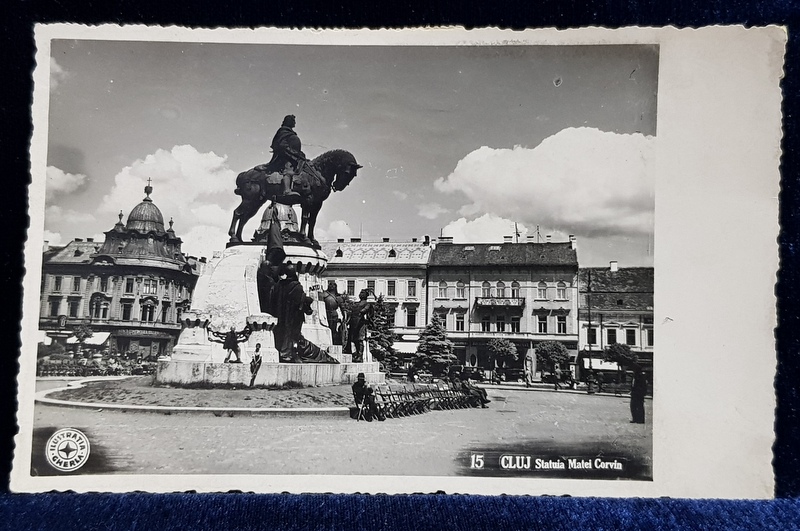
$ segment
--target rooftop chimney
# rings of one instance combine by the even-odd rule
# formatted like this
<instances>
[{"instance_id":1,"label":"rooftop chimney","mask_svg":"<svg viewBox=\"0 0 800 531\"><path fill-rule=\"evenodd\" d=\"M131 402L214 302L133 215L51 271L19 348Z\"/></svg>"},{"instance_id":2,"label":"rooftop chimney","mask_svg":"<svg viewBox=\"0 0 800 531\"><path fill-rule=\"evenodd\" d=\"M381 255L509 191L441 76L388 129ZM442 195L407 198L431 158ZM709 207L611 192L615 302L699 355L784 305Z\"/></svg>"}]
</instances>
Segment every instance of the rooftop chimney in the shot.
<instances>
[{"instance_id":1,"label":"rooftop chimney","mask_svg":"<svg viewBox=\"0 0 800 531\"><path fill-rule=\"evenodd\" d=\"M546 238L546 243L551 243L551 237L552 239L551 235L547 235Z\"/></svg>"},{"instance_id":2,"label":"rooftop chimney","mask_svg":"<svg viewBox=\"0 0 800 531\"><path fill-rule=\"evenodd\" d=\"M504 236L504 243L513 243L513 236Z\"/></svg>"},{"instance_id":3,"label":"rooftop chimney","mask_svg":"<svg viewBox=\"0 0 800 531\"><path fill-rule=\"evenodd\" d=\"M199 261L202 263L207 263L207 258L204 256L202 256Z\"/></svg>"},{"instance_id":4,"label":"rooftop chimney","mask_svg":"<svg viewBox=\"0 0 800 531\"><path fill-rule=\"evenodd\" d=\"M439 241L440 244L452 244L453 242L453 237L451 236L440 236Z\"/></svg>"},{"instance_id":5,"label":"rooftop chimney","mask_svg":"<svg viewBox=\"0 0 800 531\"><path fill-rule=\"evenodd\" d=\"M425 235L424 238L424 245L430 245L430 237L429 235Z\"/></svg>"},{"instance_id":6,"label":"rooftop chimney","mask_svg":"<svg viewBox=\"0 0 800 531\"><path fill-rule=\"evenodd\" d=\"M86 241L89 242L94 242L94 238L93 237L91 238L86 238Z\"/></svg>"},{"instance_id":7,"label":"rooftop chimney","mask_svg":"<svg viewBox=\"0 0 800 531\"><path fill-rule=\"evenodd\" d=\"M412 238L412 243L416 243L418 242L418 238L414 237L416 238Z\"/></svg>"},{"instance_id":8,"label":"rooftop chimney","mask_svg":"<svg viewBox=\"0 0 800 531\"><path fill-rule=\"evenodd\" d=\"M577 250L577 240L575 236L575 235L570 234L569 237L569 241L571 245L571 249L576 250Z\"/></svg>"},{"instance_id":9,"label":"rooftop chimney","mask_svg":"<svg viewBox=\"0 0 800 531\"><path fill-rule=\"evenodd\" d=\"M81 238L75 238L74 241L77 242L83 242L83 239Z\"/></svg>"},{"instance_id":10,"label":"rooftop chimney","mask_svg":"<svg viewBox=\"0 0 800 531\"><path fill-rule=\"evenodd\" d=\"M337 243L344 243L345 241L345 239L343 238L338 238L337 241Z\"/></svg>"},{"instance_id":11,"label":"rooftop chimney","mask_svg":"<svg viewBox=\"0 0 800 531\"><path fill-rule=\"evenodd\" d=\"M618 270L618 262L616 261L610 261L610 271L613 272L617 272Z\"/></svg>"},{"instance_id":12,"label":"rooftop chimney","mask_svg":"<svg viewBox=\"0 0 800 531\"><path fill-rule=\"evenodd\" d=\"M536 236L534 235L528 235L526 238L527 242L530 243L535 243Z\"/></svg>"},{"instance_id":13,"label":"rooftop chimney","mask_svg":"<svg viewBox=\"0 0 800 531\"><path fill-rule=\"evenodd\" d=\"M382 238L382 240L384 243L388 243L390 240L391 239L387 237L383 237L385 238Z\"/></svg>"},{"instance_id":14,"label":"rooftop chimney","mask_svg":"<svg viewBox=\"0 0 800 531\"><path fill-rule=\"evenodd\" d=\"M361 238L358 238L354 237L349 240L353 243L357 243L361 242Z\"/></svg>"}]
</instances>

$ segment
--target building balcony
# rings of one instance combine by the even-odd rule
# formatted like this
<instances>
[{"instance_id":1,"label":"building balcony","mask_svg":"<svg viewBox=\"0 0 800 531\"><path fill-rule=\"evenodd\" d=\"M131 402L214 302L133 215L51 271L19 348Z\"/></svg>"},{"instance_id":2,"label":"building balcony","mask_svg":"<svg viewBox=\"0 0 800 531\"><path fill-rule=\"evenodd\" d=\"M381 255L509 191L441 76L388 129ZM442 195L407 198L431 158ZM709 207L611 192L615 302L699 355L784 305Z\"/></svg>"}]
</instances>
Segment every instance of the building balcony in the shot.
<instances>
[{"instance_id":1,"label":"building balcony","mask_svg":"<svg viewBox=\"0 0 800 531\"><path fill-rule=\"evenodd\" d=\"M525 299L521 297L476 297L475 302L477 306L490 307L515 307L522 308L525 304Z\"/></svg>"}]
</instances>

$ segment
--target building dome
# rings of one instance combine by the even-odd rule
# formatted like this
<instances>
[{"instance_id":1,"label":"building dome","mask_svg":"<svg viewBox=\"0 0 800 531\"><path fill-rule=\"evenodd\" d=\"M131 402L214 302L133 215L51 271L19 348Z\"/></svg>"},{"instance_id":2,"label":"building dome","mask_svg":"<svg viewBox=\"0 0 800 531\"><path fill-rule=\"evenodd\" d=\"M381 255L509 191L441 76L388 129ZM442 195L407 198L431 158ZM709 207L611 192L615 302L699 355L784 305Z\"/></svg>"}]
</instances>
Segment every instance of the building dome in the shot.
<instances>
[{"instance_id":1,"label":"building dome","mask_svg":"<svg viewBox=\"0 0 800 531\"><path fill-rule=\"evenodd\" d=\"M148 184L145 188L146 197L136 206L131 211L128 218L126 229L130 230L134 230L140 233L145 233L154 232L160 234L165 233L163 216L159 208L153 202L149 196L152 192L153 188Z\"/></svg>"}]
</instances>

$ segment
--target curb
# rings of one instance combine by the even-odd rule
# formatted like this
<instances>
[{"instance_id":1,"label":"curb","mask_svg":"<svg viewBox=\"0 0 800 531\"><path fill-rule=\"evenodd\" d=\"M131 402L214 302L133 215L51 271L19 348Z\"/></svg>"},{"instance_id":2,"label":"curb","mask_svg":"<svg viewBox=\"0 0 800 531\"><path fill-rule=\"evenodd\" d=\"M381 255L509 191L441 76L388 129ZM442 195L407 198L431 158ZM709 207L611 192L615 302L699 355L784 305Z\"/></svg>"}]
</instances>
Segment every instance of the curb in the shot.
<instances>
[{"instance_id":1,"label":"curb","mask_svg":"<svg viewBox=\"0 0 800 531\"><path fill-rule=\"evenodd\" d=\"M192 414L196 415L211 414L216 417L251 416L338 416L350 418L350 407L312 408L257 408L235 407L192 407L170 406L149 406L84 402L54 399L46 396L52 393L80 388L88 383L96 381L123 380L131 376L116 376L114 377L91 377L70 382L67 386L38 392L35 396L35 402L52 406L100 410L107 410L127 412L156 413L167 415L176 414Z\"/></svg>"}]
</instances>

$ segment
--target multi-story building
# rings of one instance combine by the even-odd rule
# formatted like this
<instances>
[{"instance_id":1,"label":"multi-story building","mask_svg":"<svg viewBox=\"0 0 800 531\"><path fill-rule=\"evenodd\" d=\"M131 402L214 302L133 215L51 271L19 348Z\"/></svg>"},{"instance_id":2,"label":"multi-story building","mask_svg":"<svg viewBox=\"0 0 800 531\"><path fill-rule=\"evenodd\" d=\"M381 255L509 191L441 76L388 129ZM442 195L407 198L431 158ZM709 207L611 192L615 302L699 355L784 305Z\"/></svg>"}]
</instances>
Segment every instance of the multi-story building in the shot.
<instances>
[{"instance_id":1,"label":"multi-story building","mask_svg":"<svg viewBox=\"0 0 800 531\"><path fill-rule=\"evenodd\" d=\"M172 220L165 231L162 212L151 200L152 186L145 187L146 198L130 211L126 224L122 224L123 212L119 212L119 220L111 230L105 233L105 242L77 238L62 248L44 250L39 327L50 337L62 343L72 334L75 326L86 323L93 332L96 344L98 338L109 338L106 344L111 351L137 353L144 358L152 358L170 352L181 330L180 319L181 312L188 309L192 292L205 261L184 256L181 250L182 240L174 233Z\"/></svg>"},{"instance_id":2,"label":"multi-story building","mask_svg":"<svg viewBox=\"0 0 800 531\"><path fill-rule=\"evenodd\" d=\"M639 267L619 268L617 262L612 261L609 267L597 267L581 268L579 272L580 300L579 316L580 326L580 352L578 365L580 373L590 368L597 370L616 370L616 365L602 363L603 351L609 345L616 343L628 344L645 370L652 371L654 341L653 326L654 272L653 267Z\"/></svg>"},{"instance_id":3,"label":"multi-story building","mask_svg":"<svg viewBox=\"0 0 800 531\"><path fill-rule=\"evenodd\" d=\"M510 236L501 244L453 244L451 238L442 237L432 252L428 265L428 285L429 315L439 314L445 321L449 339L454 343L456 356L467 366L489 369L495 362L487 350L487 342L493 338L505 338L516 344L519 360L515 365L522 366L524 356L540 342L550 340L562 342L573 356L577 355L578 339L578 295L577 284L578 266L575 237L570 236L570 241L562 243L534 243L531 238L525 243L513 243Z\"/></svg>"},{"instance_id":4,"label":"multi-story building","mask_svg":"<svg viewBox=\"0 0 800 531\"><path fill-rule=\"evenodd\" d=\"M400 335L403 340L395 342L395 348L400 352L408 353L416 351L416 342L419 332L426 326L426 269L431 251L430 241L413 239L409 242L391 242L388 237L379 242L363 242L358 238L352 238L348 241L323 242L322 247L329 260L324 279L336 281L338 291L356 300L362 289L370 290L376 297L383 295L386 304L394 311L394 332Z\"/></svg>"}]
</instances>

